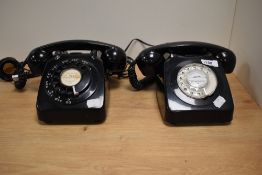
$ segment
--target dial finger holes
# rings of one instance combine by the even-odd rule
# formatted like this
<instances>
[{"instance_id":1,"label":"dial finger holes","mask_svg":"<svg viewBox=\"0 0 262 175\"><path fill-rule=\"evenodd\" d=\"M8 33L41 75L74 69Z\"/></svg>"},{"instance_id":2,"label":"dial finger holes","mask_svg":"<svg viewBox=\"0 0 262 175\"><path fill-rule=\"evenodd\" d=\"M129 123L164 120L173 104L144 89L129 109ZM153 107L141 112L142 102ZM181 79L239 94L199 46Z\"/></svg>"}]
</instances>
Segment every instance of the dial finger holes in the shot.
<instances>
[{"instance_id":1,"label":"dial finger holes","mask_svg":"<svg viewBox=\"0 0 262 175\"><path fill-rule=\"evenodd\" d=\"M85 66L81 66L81 70L85 71L86 69L87 71L87 66L83 65Z\"/></svg>"},{"instance_id":2,"label":"dial finger holes","mask_svg":"<svg viewBox=\"0 0 262 175\"><path fill-rule=\"evenodd\" d=\"M213 94L217 86L217 79L215 74L212 69L202 64L197 63L193 63L185 66L180 69L177 76L177 82L179 87L184 94L192 98L198 99L202 99Z\"/></svg>"}]
</instances>

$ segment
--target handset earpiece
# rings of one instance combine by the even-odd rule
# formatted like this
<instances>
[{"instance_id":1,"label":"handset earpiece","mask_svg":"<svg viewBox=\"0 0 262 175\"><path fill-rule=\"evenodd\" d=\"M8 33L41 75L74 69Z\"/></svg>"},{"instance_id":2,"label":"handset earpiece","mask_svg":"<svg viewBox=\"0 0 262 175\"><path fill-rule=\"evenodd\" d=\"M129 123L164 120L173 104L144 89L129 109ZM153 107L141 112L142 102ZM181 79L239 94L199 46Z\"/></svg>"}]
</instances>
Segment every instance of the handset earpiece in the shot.
<instances>
[{"instance_id":1,"label":"handset earpiece","mask_svg":"<svg viewBox=\"0 0 262 175\"><path fill-rule=\"evenodd\" d=\"M223 51L216 55L216 58L220 60L223 66L226 73L232 73L235 67L236 63L236 57L232 51L229 51L228 49L225 51Z\"/></svg>"},{"instance_id":2,"label":"handset earpiece","mask_svg":"<svg viewBox=\"0 0 262 175\"><path fill-rule=\"evenodd\" d=\"M28 57L27 56L26 62L32 73L36 75L36 76L41 75L45 67L47 60L53 57L53 53L52 52L48 52L41 48L42 49L38 49L31 51L31 52ZM55 54L57 53L54 50ZM58 50L57 52L59 52Z\"/></svg>"},{"instance_id":3,"label":"handset earpiece","mask_svg":"<svg viewBox=\"0 0 262 175\"><path fill-rule=\"evenodd\" d=\"M107 70L108 71L113 74L115 74L120 73L124 71L126 66L126 56L125 52L121 49L116 47L110 47L103 52L101 57L104 62L104 64Z\"/></svg>"},{"instance_id":4,"label":"handset earpiece","mask_svg":"<svg viewBox=\"0 0 262 175\"><path fill-rule=\"evenodd\" d=\"M137 58L136 61L139 68L144 76L153 76L159 74L161 74L162 70L162 66L161 63L163 63L164 59L162 55L161 54L154 50L150 50L146 52L142 52Z\"/></svg>"}]
</instances>

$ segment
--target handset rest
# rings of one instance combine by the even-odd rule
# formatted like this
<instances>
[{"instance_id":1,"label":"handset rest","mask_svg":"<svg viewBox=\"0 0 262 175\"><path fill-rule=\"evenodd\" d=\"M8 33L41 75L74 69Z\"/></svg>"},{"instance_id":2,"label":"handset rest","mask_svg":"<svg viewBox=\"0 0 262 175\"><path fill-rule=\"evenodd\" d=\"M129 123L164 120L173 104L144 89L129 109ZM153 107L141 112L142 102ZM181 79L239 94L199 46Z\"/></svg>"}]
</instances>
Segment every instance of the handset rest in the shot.
<instances>
[{"instance_id":1,"label":"handset rest","mask_svg":"<svg viewBox=\"0 0 262 175\"><path fill-rule=\"evenodd\" d=\"M155 73L159 73L159 70L165 60L164 55L165 54L183 55L185 56L189 55L190 56L194 55L199 56L209 54L211 54L222 63L225 73L230 73L234 70L236 62L236 57L232 51L226 48L216 45L208 43L191 41L184 41L182 42L177 42L167 43L151 47L146 49L139 54L137 58L137 62L138 66L144 75L148 76L150 74Z\"/></svg>"},{"instance_id":2,"label":"handset rest","mask_svg":"<svg viewBox=\"0 0 262 175\"><path fill-rule=\"evenodd\" d=\"M41 74L43 71L46 62L51 58L53 58L53 51L63 52L69 50L94 50L101 51L102 53L101 58L103 61L106 69L110 72L115 73L120 72L124 70L126 65L126 57L125 53L120 47L113 45L101 42L88 40L67 40L65 41L61 41L52 43L38 47L31 51L26 59L27 63L34 74Z\"/></svg>"}]
</instances>

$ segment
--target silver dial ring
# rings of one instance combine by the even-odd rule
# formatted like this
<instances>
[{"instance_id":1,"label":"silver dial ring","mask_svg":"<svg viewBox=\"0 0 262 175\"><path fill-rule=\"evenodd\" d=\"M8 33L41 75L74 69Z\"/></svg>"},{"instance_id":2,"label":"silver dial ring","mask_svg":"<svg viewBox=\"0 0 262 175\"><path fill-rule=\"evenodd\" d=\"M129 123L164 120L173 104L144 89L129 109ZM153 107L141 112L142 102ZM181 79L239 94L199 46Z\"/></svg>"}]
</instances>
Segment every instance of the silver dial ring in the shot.
<instances>
[{"instance_id":1,"label":"silver dial ring","mask_svg":"<svg viewBox=\"0 0 262 175\"><path fill-rule=\"evenodd\" d=\"M184 94L192 98L197 99L202 99L213 94L217 86L217 78L213 70L207 66L204 65L199 63L190 63L192 64L188 64L180 69L177 75L177 82L180 89Z\"/></svg>"}]
</instances>

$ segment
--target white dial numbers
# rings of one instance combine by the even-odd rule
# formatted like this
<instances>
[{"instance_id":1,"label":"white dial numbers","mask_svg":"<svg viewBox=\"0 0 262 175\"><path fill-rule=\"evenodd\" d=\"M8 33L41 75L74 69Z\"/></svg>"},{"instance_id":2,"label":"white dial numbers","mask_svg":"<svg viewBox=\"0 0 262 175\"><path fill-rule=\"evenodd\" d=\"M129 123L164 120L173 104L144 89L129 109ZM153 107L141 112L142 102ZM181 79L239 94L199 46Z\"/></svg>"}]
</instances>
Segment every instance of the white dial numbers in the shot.
<instances>
[{"instance_id":1,"label":"white dial numbers","mask_svg":"<svg viewBox=\"0 0 262 175\"><path fill-rule=\"evenodd\" d=\"M202 64L197 63L193 63L185 66L180 69L177 76L177 82L180 89L184 94L192 98L198 99L202 99L213 94L217 86L217 79L215 74L212 69Z\"/></svg>"}]
</instances>

